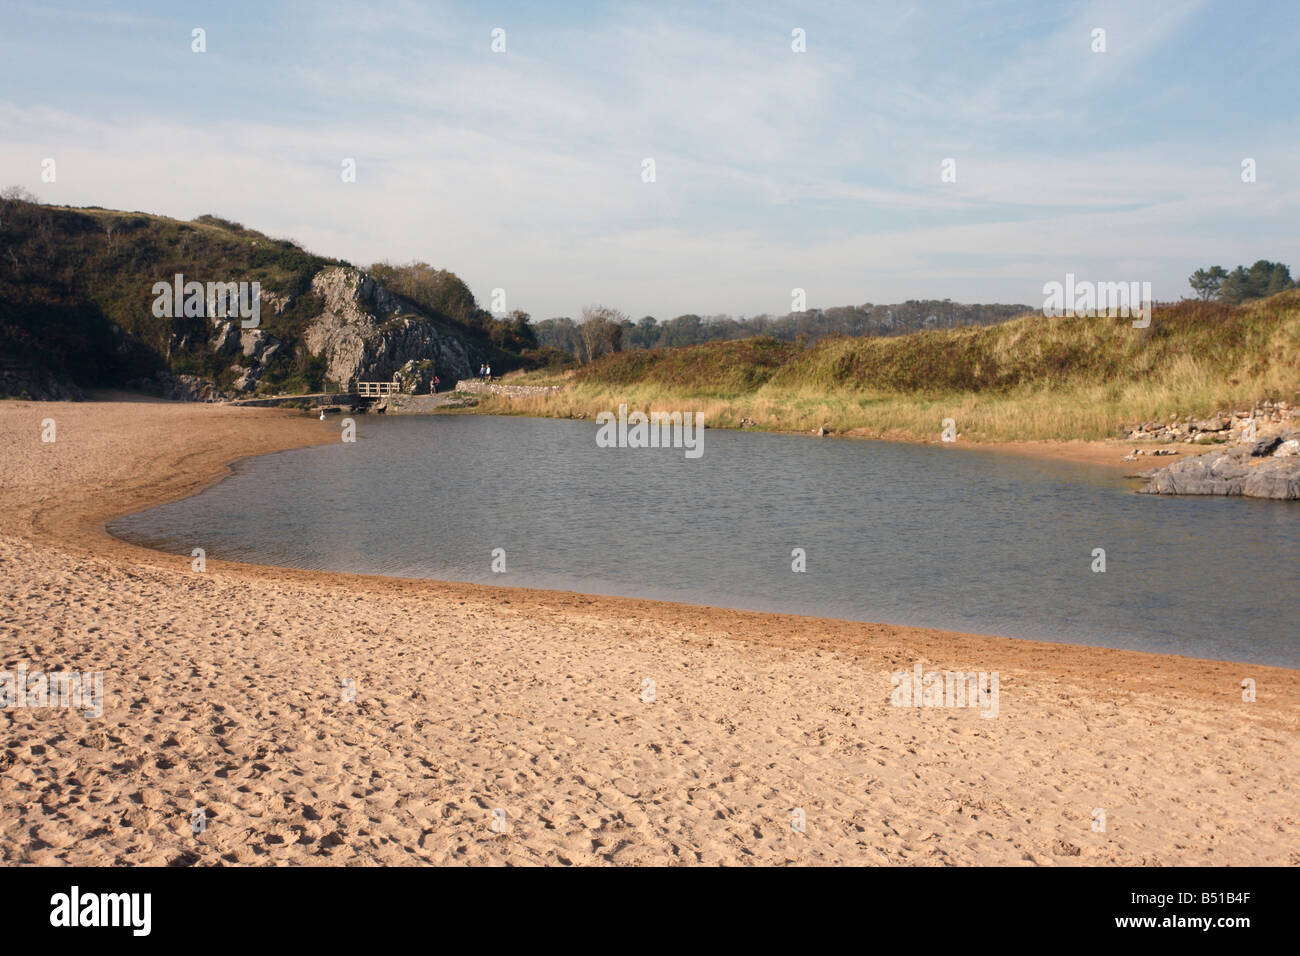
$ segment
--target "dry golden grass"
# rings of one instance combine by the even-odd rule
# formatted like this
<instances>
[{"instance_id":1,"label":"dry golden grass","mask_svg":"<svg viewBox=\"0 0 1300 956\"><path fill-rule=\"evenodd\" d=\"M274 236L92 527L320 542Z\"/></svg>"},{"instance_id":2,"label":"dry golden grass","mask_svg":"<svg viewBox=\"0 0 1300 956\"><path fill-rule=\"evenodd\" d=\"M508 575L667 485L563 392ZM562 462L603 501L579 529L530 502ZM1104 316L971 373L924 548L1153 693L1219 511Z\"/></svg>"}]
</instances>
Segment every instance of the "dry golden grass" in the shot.
<instances>
[{"instance_id":1,"label":"dry golden grass","mask_svg":"<svg viewBox=\"0 0 1300 956\"><path fill-rule=\"evenodd\" d=\"M556 417L592 416L625 404L632 410L699 410L713 427L737 427L744 418L773 431L811 431L824 426L835 432L888 437L933 438L950 417L964 437L975 440L1059 440L1116 438L1124 424L1245 406L1264 399L1300 402L1300 291L1240 306L1185 302L1157 309L1149 329L1134 329L1128 319L1100 317L1048 318L1035 314L997 326L930 332L892 338L833 338L808 349L769 340L747 340L652 352L620 353L561 376L519 376L511 381L566 384L562 392L532 397L484 399L481 412Z\"/></svg>"}]
</instances>

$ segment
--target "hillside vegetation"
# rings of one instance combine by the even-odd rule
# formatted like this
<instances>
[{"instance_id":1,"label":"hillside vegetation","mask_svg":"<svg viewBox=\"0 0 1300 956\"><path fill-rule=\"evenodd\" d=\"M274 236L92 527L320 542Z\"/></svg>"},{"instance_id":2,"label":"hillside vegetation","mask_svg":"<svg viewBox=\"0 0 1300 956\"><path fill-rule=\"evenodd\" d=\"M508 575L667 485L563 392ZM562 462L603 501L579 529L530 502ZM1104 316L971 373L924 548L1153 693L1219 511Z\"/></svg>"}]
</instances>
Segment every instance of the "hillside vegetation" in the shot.
<instances>
[{"instance_id":1,"label":"hillside vegetation","mask_svg":"<svg viewBox=\"0 0 1300 956\"><path fill-rule=\"evenodd\" d=\"M162 318L153 315L154 284L182 273L186 280L260 282L262 300L259 330L265 341L281 344L258 370L255 391L277 393L320 389L327 359L305 347L305 332L326 306L312 282L322 271L351 264L312 254L290 239L277 239L217 216L205 215L188 222L140 212L46 206L8 191L0 199L0 361L25 363L83 387L116 386L163 371L178 375L193 375L230 390L242 366L254 365L266 351L263 345L253 358L222 344L222 325L205 316ZM476 360L492 360L501 368L520 367L521 359L493 344L496 319L477 307L467 287L451 273L435 269L438 287L404 289L402 284L432 267L379 265L382 278L394 283L393 300L404 304L399 316L437 325L445 337L460 339ZM401 357L429 360L432 353ZM391 324L394 316L374 316Z\"/></svg>"},{"instance_id":2,"label":"hillside vegetation","mask_svg":"<svg viewBox=\"0 0 1300 956\"><path fill-rule=\"evenodd\" d=\"M486 400L484 411L561 416L591 415L626 402L630 409L700 410L714 427L735 427L748 418L763 427L792 431L828 430L883 437L937 438L944 418L952 418L963 437L984 440L1114 438L1122 424L1188 414L1201 415L1262 400L1300 401L1300 290L1241 305L1190 301L1156 307L1149 329L1134 329L1129 318L1025 316L996 326L923 332L892 338L831 338L807 348L762 337L679 349L617 353L560 376L538 373L510 378L521 383L563 383L568 387L549 396Z\"/></svg>"},{"instance_id":3,"label":"hillside vegetation","mask_svg":"<svg viewBox=\"0 0 1300 956\"><path fill-rule=\"evenodd\" d=\"M307 294L314 273L333 262L307 253L288 240L276 240L210 215L188 223L153 215L91 208L77 210L8 202L0 224L0 351L48 368L86 386L116 384L163 369L218 379L222 372L205 346L208 323L202 319L159 320L152 315L152 284L180 273L194 279L237 277L244 281L260 281L265 292L294 299L280 315L265 309L262 327L281 339L295 340L300 324L316 305Z\"/></svg>"}]
</instances>

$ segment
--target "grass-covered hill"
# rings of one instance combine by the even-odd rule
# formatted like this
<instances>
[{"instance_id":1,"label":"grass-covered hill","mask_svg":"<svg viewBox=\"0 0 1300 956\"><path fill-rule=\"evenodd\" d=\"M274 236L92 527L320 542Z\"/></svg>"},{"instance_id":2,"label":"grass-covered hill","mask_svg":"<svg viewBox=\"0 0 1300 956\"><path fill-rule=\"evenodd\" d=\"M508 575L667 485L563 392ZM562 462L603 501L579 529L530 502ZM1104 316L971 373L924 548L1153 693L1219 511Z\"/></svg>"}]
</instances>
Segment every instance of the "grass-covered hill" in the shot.
<instances>
[{"instance_id":1,"label":"grass-covered hill","mask_svg":"<svg viewBox=\"0 0 1300 956\"><path fill-rule=\"evenodd\" d=\"M1237 306L1193 301L1157 306L1149 328L1135 329L1128 318L1026 316L995 326L923 332L892 338L831 338L808 348L764 337L676 349L616 353L559 377L533 373L518 381L564 382L568 387L552 396L490 403L492 409L559 415L588 414L617 407L700 410L717 426L735 425L746 418L768 428L803 431L828 426L835 431L877 435L937 436L943 418L953 418L963 434L990 439L1112 438L1123 423L1210 413L1263 400L1300 402L1300 290Z\"/></svg>"},{"instance_id":2,"label":"grass-covered hill","mask_svg":"<svg viewBox=\"0 0 1300 956\"><path fill-rule=\"evenodd\" d=\"M114 385L164 369L218 378L221 370L206 347L205 319L158 320L152 313L153 283L179 273L200 281L212 278L260 281L265 292L299 298L280 315L263 314L263 324L271 334L292 340L314 304L307 295L312 275L331 261L310 254L286 240L278 241L209 215L189 223L143 213L126 213L94 208L72 209L8 201L0 216L0 352L58 373L85 387Z\"/></svg>"},{"instance_id":3,"label":"grass-covered hill","mask_svg":"<svg viewBox=\"0 0 1300 956\"><path fill-rule=\"evenodd\" d=\"M304 345L305 330L320 314L324 304L313 288L313 278L324 269L350 264L312 254L290 240L275 238L208 214L188 222L140 212L46 206L12 197L0 200L0 363L10 366L23 364L85 388L115 386L162 371L201 377L229 390L242 365L256 364L240 352L216 347L222 328L207 317L157 318L153 313L153 284L183 273L187 280L260 282L263 295L260 330L280 346L257 372L257 392L299 392L321 388L327 357L313 353ZM413 302L394 292L406 318L437 324L443 342L449 337L464 344L456 352L494 360L503 368L520 364L490 342L488 326L492 318L475 306L467 288L448 272L456 296L456 315L440 312L437 302Z\"/></svg>"}]
</instances>

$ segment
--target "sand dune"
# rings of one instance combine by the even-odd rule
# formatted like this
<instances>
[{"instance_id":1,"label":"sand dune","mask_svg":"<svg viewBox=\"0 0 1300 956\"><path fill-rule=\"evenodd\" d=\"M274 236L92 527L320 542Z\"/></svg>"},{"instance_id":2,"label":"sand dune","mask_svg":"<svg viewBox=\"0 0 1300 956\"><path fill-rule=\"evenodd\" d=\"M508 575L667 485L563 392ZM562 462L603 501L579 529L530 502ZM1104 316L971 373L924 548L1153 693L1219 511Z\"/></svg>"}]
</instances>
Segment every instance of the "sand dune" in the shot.
<instances>
[{"instance_id":1,"label":"sand dune","mask_svg":"<svg viewBox=\"0 0 1300 956\"><path fill-rule=\"evenodd\" d=\"M1299 864L1300 672L1281 669L882 626L535 591L299 572L209 561L205 573L191 571L191 558L138 549L105 535L105 519L201 488L238 457L332 438L314 419L275 411L159 403L0 404L0 668L102 670L103 717L52 707L0 711L0 860L12 864L668 864ZM891 707L891 672L923 668L1000 672L999 716L985 720L976 709ZM1258 700L1242 702L1241 679L1256 681ZM40 441L44 418L56 420L56 442ZM1105 810L1105 832L1094 831L1094 809ZM194 810L201 807L206 829L193 833Z\"/></svg>"}]
</instances>

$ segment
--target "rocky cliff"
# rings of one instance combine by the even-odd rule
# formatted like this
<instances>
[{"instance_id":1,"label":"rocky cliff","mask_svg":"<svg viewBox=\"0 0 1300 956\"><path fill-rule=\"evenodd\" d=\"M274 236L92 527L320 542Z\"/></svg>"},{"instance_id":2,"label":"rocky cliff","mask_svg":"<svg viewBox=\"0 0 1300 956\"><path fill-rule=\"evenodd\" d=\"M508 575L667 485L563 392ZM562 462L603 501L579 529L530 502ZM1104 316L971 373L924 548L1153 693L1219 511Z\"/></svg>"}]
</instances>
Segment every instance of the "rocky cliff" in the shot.
<instances>
[{"instance_id":1,"label":"rocky cliff","mask_svg":"<svg viewBox=\"0 0 1300 956\"><path fill-rule=\"evenodd\" d=\"M322 312L308 324L303 340L310 353L326 361L326 379L346 386L357 381L387 381L411 362L432 362L437 374L445 380L471 377L481 359L479 351L444 324L415 310L412 306L367 275L354 268L332 266L314 275L311 288L324 302Z\"/></svg>"},{"instance_id":2,"label":"rocky cliff","mask_svg":"<svg viewBox=\"0 0 1300 956\"><path fill-rule=\"evenodd\" d=\"M313 308L296 340L311 358L320 361L326 383L348 391L359 381L389 382L398 371L408 385L422 385L435 374L447 382L470 377L483 359L479 349L444 322L399 297L365 273L351 266L330 266L312 276L309 298L320 305L318 312ZM243 329L238 319L204 316L211 326L205 348L228 365L227 385L224 389L215 382L191 375L174 375L165 371L131 381L127 384L175 400L214 401L276 390L263 381L276 360L294 351L294 346L263 328ZM187 353L203 345L203 337L190 330L177 330L168 341L167 353ZM262 291L262 317L275 317L296 304L295 297L279 297Z\"/></svg>"},{"instance_id":3,"label":"rocky cliff","mask_svg":"<svg viewBox=\"0 0 1300 956\"><path fill-rule=\"evenodd\" d=\"M343 261L314 255L290 239L278 239L212 215L189 221L89 207L74 209L0 197L0 394L49 399L81 396L86 388L132 387L177 400L211 401L260 395L300 394L360 381L389 381L400 371L406 390L426 390L436 374L446 385L472 375L483 361L508 366L512 355L493 345L487 326L493 321L454 274L438 272L439 289L412 298ZM237 283L240 309L228 318L217 314L214 287L234 289ZM252 289L259 289L257 325L247 329ZM157 289L203 286L207 298Z\"/></svg>"}]
</instances>

